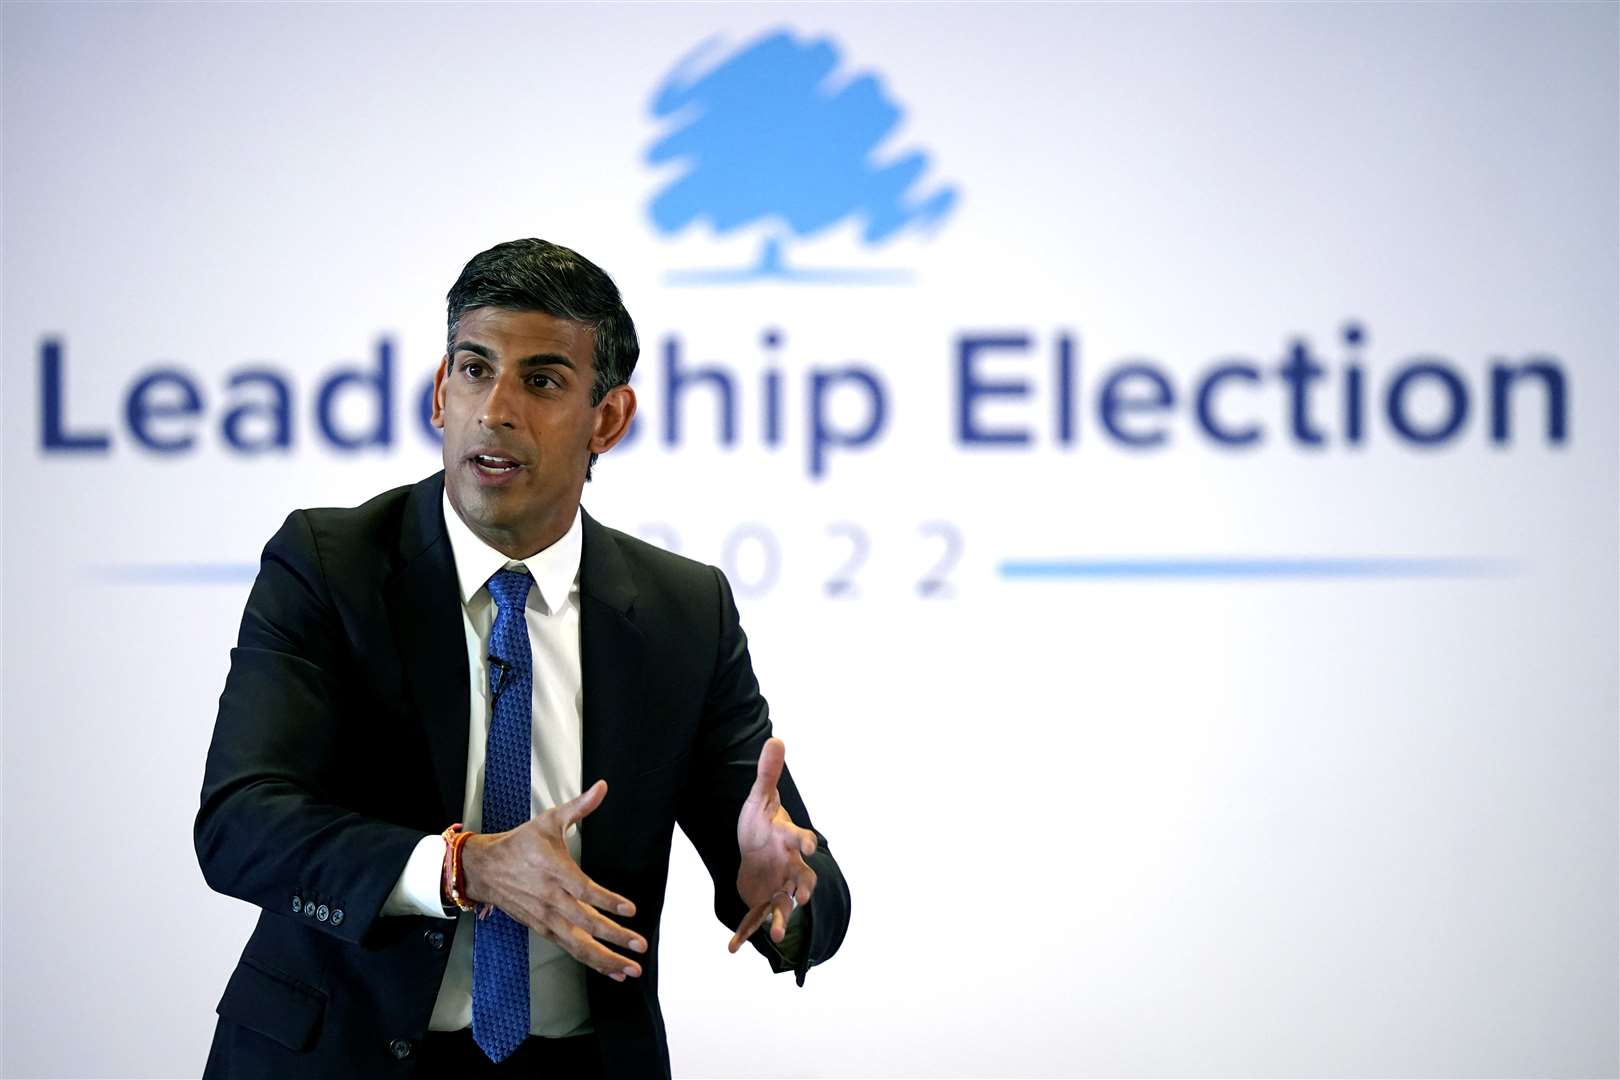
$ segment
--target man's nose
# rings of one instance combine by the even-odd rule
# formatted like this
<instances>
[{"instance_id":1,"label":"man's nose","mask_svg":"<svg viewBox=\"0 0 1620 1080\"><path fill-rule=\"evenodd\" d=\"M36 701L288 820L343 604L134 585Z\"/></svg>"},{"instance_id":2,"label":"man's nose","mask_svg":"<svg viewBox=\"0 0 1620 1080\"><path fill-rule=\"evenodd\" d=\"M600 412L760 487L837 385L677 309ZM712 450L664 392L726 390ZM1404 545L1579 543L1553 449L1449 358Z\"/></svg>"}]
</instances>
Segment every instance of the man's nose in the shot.
<instances>
[{"instance_id":1,"label":"man's nose","mask_svg":"<svg viewBox=\"0 0 1620 1080\"><path fill-rule=\"evenodd\" d=\"M490 388L483 401L480 416L480 423L487 428L501 427L512 428L515 424L515 399L513 395L521 391L514 373L503 373L492 380Z\"/></svg>"}]
</instances>

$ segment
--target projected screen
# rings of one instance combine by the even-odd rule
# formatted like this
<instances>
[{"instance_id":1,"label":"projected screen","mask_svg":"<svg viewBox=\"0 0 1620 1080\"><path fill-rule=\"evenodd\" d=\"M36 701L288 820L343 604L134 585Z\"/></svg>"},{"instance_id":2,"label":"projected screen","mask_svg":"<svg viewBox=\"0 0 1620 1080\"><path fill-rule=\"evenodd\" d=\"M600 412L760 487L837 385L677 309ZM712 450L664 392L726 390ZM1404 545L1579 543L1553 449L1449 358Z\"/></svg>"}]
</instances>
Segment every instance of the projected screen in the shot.
<instances>
[{"instance_id":1,"label":"projected screen","mask_svg":"<svg viewBox=\"0 0 1620 1080\"><path fill-rule=\"evenodd\" d=\"M852 889L853 917L843 949L800 987L726 945L703 864L677 839L663 922L660 994L676 1076L1613 1075L1617 1068L1617 773L1617 24L1613 6L164 6L8 5L4 11L5 679L5 1066L8 1075L197 1075L205 1061L217 1002L259 910L207 889L189 839L215 710L260 550L293 508L354 505L441 467L429 396L445 341L444 294L468 257L500 241L534 235L576 248L614 275L641 337L632 434L597 463L582 503L596 519L726 573L787 760Z\"/></svg>"}]
</instances>

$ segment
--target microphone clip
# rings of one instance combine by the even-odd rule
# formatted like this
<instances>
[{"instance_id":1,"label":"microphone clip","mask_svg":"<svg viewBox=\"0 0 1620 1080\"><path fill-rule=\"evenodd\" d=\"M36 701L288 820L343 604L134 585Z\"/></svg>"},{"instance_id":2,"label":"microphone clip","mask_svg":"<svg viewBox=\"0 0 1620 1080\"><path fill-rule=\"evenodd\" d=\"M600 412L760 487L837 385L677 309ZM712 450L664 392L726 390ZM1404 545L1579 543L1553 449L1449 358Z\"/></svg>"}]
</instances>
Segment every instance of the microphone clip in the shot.
<instances>
[{"instance_id":1,"label":"microphone clip","mask_svg":"<svg viewBox=\"0 0 1620 1080\"><path fill-rule=\"evenodd\" d=\"M489 668L491 703L490 707L492 711L496 706L510 670L510 664L497 656L490 655L485 658Z\"/></svg>"}]
</instances>

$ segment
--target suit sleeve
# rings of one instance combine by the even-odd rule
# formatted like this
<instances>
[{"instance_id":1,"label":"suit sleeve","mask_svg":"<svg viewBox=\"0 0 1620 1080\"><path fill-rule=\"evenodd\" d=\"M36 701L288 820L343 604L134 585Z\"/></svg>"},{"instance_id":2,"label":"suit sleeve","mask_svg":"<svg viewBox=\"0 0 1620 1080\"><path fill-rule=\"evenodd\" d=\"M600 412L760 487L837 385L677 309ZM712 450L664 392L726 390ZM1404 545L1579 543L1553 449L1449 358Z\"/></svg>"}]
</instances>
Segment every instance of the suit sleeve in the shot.
<instances>
[{"instance_id":1,"label":"suit sleeve","mask_svg":"<svg viewBox=\"0 0 1620 1080\"><path fill-rule=\"evenodd\" d=\"M677 811L679 823L702 857L715 886L714 911L726 928L735 930L748 910L737 893L736 882L740 859L737 843L737 819L755 779L760 752L772 732L767 703L757 684L733 595L723 574L711 567L718 592L719 628L717 655L705 703L693 773ZM818 878L814 894L804 909L797 956L784 958L763 928L749 940L777 971L793 970L800 986L809 967L831 958L842 942L850 915L850 892L825 837L815 828L789 770L785 766L778 789L782 803L796 824L816 832L818 851L806 860Z\"/></svg>"},{"instance_id":2,"label":"suit sleeve","mask_svg":"<svg viewBox=\"0 0 1620 1080\"><path fill-rule=\"evenodd\" d=\"M338 677L349 647L322 572L316 540L303 511L295 511L267 545L245 609L208 752L194 839L200 866L209 887L355 944L365 939L423 833L418 830L363 816L342 806L345 775L353 766L352 730L346 726Z\"/></svg>"}]
</instances>

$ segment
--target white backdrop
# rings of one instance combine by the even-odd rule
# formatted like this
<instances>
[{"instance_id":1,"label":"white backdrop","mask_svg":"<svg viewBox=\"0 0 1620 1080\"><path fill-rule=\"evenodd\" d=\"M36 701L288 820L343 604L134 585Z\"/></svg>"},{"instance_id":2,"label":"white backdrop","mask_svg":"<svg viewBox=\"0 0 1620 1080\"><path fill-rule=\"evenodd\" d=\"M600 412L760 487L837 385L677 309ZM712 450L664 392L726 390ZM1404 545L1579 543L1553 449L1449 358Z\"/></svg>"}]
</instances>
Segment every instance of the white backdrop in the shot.
<instances>
[{"instance_id":1,"label":"white backdrop","mask_svg":"<svg viewBox=\"0 0 1620 1080\"><path fill-rule=\"evenodd\" d=\"M851 882L855 916L841 953L800 988L725 947L699 860L678 845L665 917L663 1001L679 1076L1613 1076L1620 1071L1620 785L1617 781L1617 426L1620 20L1613 5L1213 6L203 6L6 4L4 34L4 1075L193 1076L202 1068L217 999L257 911L205 888L189 837L215 705L258 550L292 507L352 504L438 467L415 402L443 347L443 295L466 258L497 241L532 234L576 247L616 276L643 338L637 441L601 460L584 502L596 517L727 569L794 773ZM869 73L900 121L870 160L927 154L912 196L957 192L940 220L866 243L860 213L802 237L782 217L839 178L791 115L705 137L755 163L773 138L800 152L776 217L663 231L647 208L683 166L647 163L648 148L680 125L649 107L664 76L700 42L714 65L776 30L828 45L840 66L823 90ZM344 367L376 372L379 339L392 349L390 440L355 451L333 447L314 420L320 384ZM882 431L810 468L811 379L847 367L868 372L885 394ZM1470 407L1455 435L1427 446L1401 436L1386 413L1391 380L1430 360L1460 380ZM244 454L220 434L227 412L270 391L228 382L255 367L282 372L291 391L289 447ZM1027 336L1030 348L978 354L974 377L1028 388L970 401L975 429L1028 430L1025 445L968 444L958 431L960 345L971 336ZM1164 373L1174 404L1115 415L1119 427L1167 434L1159 447L1127 446L1102 423L1104 381L1133 361ZM747 267L772 235L795 270L904 271L903 280L682 282L682 270ZM1206 373L1236 357L1263 375L1220 391L1220 422L1264 426L1258 444L1224 447L1201 432L1193 398ZM714 388L682 390L671 437L666 349L713 368L735 381L736 444L719 446ZM1514 383L1509 436L1490 435L1491 366L1538 359L1562 381L1564 436L1540 376ZM1279 366L1297 340L1326 368L1310 404L1322 444L1297 436ZM1447 384L1431 372L1407 387L1409 427L1444 427ZM375 432L377 390L353 382L336 397L343 432ZM848 377L827 395L828 424L860 432L872 401ZM1058 437L1058 337L1073 341L1072 441ZM1346 368L1364 372L1363 438L1348 437ZM767 443L763 376L780 377L780 445ZM179 382L134 389L157 368L179 369L199 391L190 415ZM50 347L63 396L46 407Z\"/></svg>"}]
</instances>

